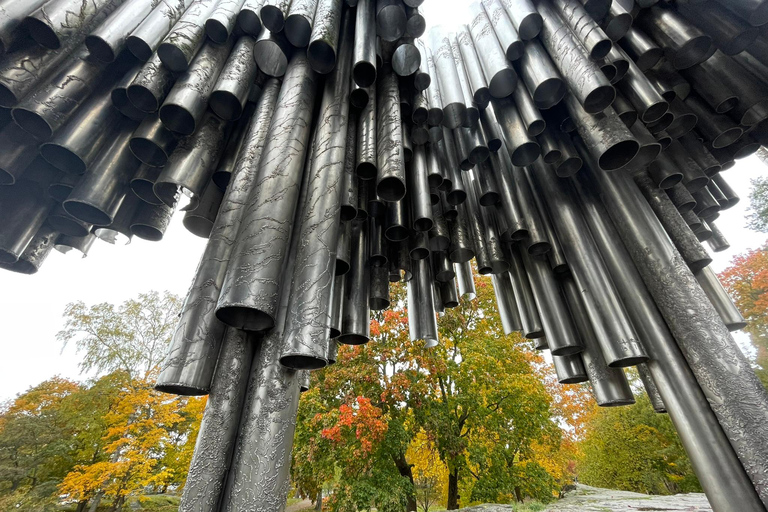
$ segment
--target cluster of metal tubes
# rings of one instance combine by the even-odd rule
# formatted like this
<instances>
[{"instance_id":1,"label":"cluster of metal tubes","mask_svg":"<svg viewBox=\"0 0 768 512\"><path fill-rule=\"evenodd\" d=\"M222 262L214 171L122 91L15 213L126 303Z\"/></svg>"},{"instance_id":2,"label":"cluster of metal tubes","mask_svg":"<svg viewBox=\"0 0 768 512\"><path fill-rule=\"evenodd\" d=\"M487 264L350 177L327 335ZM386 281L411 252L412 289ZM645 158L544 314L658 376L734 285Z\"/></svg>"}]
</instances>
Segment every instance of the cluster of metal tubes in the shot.
<instances>
[{"instance_id":1,"label":"cluster of metal tubes","mask_svg":"<svg viewBox=\"0 0 768 512\"><path fill-rule=\"evenodd\" d=\"M488 0L467 3L466 25L427 28L417 0L90 0L0 0L0 267L21 273L36 273L51 250L87 252L95 240L161 239L183 194L184 226L207 241L156 388L173 394L210 395L180 509L189 511L282 510L288 489L288 466L300 390L306 390L309 371L335 363L338 344L357 345L370 341L370 314L390 307L389 283L406 282L410 338L428 348L439 344L438 315L475 297L473 271L491 277L504 332L517 332L551 354L559 383L589 383L599 406L618 406L635 402L623 368L636 366L656 410L669 413L714 510L765 511L768 504L768 396L729 333L746 325L710 267L711 255L730 246L715 220L739 201L723 174L768 141L768 2L761 0L654 1L650 0Z\"/></svg>"}]
</instances>

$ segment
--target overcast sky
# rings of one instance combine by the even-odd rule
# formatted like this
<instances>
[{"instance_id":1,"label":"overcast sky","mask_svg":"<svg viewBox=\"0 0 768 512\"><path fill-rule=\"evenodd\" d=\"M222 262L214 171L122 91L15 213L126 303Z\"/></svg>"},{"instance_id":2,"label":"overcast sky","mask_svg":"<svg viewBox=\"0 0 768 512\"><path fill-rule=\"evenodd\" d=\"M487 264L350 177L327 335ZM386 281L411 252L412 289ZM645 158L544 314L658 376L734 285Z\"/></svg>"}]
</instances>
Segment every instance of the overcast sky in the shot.
<instances>
[{"instance_id":1,"label":"overcast sky","mask_svg":"<svg viewBox=\"0 0 768 512\"><path fill-rule=\"evenodd\" d=\"M102 301L117 304L151 290L166 290L184 297L206 241L191 234L182 225L182 213L177 212L162 242L149 242L137 239L125 246L113 246L101 241L95 243L88 257L83 259L74 250L64 256L54 250L37 275L27 276L0 270L0 373L0 402L10 398L34 385L57 374L72 379L83 379L77 365L79 358L73 345L63 350L55 335L63 325L62 316L66 304L80 300L91 306ZM731 243L731 249L714 255L713 269L718 272L725 268L734 255L760 246L766 241L766 235L749 231L744 225L750 179L765 173L768 169L753 155L722 174L743 200L722 214L717 224ZM429 25L446 24L450 25L463 18L461 9L446 8L446 2L429 0L422 7Z\"/></svg>"}]
</instances>

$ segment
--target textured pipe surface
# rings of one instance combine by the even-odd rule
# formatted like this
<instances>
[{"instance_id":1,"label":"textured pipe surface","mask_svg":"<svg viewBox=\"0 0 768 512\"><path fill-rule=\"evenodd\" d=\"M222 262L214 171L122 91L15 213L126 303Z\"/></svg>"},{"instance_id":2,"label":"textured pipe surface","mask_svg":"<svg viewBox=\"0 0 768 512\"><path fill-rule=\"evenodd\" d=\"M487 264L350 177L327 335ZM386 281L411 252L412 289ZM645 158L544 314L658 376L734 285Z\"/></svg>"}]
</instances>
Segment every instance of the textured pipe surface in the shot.
<instances>
[{"instance_id":1,"label":"textured pipe surface","mask_svg":"<svg viewBox=\"0 0 768 512\"><path fill-rule=\"evenodd\" d=\"M331 302L331 292L335 276L336 252L344 177L349 109L347 98L350 86L349 76L353 42L353 19L348 13L342 21L339 52L340 62L325 84L319 111L319 126L315 133L313 153L304 204L300 204L296 219L297 226L295 235L301 241L295 254L296 265L290 286L286 281L284 293L290 293L285 329L287 343L281 351L280 362L287 367L297 369L313 369L327 365L327 312Z\"/></svg>"},{"instance_id":2,"label":"textured pipe surface","mask_svg":"<svg viewBox=\"0 0 768 512\"><path fill-rule=\"evenodd\" d=\"M318 0L315 15L314 24L307 49L307 57L312 69L318 73L325 74L329 73L336 67L337 59L337 50L339 43L340 26L342 22L342 0Z\"/></svg>"},{"instance_id":3,"label":"textured pipe surface","mask_svg":"<svg viewBox=\"0 0 768 512\"><path fill-rule=\"evenodd\" d=\"M187 479L179 506L179 511L190 512L206 512L216 509L220 503L235 446L254 353L259 343L253 336L234 328L227 328L217 362L217 370L213 380L196 441Z\"/></svg>"},{"instance_id":4,"label":"textured pipe surface","mask_svg":"<svg viewBox=\"0 0 768 512\"><path fill-rule=\"evenodd\" d=\"M694 275L723 322L730 331L734 331L742 329L746 327L747 323L720 282L715 273L710 267L706 267Z\"/></svg>"},{"instance_id":5,"label":"textured pipe surface","mask_svg":"<svg viewBox=\"0 0 768 512\"><path fill-rule=\"evenodd\" d=\"M376 189L378 196L387 201L400 201L406 193L403 145L402 126L399 105L399 93L397 77L389 68L382 73L377 86L377 121L376 148L377 152L376 163L377 168L376 183Z\"/></svg>"},{"instance_id":6,"label":"textured pipe surface","mask_svg":"<svg viewBox=\"0 0 768 512\"><path fill-rule=\"evenodd\" d=\"M135 107L143 112L152 113L156 112L162 104L165 98L172 88L176 79L175 75L163 65L157 53L154 53L151 57L142 67L127 89L128 98Z\"/></svg>"},{"instance_id":7,"label":"textured pipe surface","mask_svg":"<svg viewBox=\"0 0 768 512\"><path fill-rule=\"evenodd\" d=\"M276 105L267 141L265 145L252 192L248 201L217 307L217 317L227 324L251 330L265 330L274 326L280 288L283 278L281 274L282 260L288 250L310 132L310 125L315 98L316 77L304 55L296 53L290 62ZM279 208L273 205L275 198L280 198Z\"/></svg>"},{"instance_id":8,"label":"textured pipe surface","mask_svg":"<svg viewBox=\"0 0 768 512\"><path fill-rule=\"evenodd\" d=\"M251 36L244 35L237 40L215 83L209 95L209 107L221 118L228 121L240 118L249 95L250 90L258 73L258 68L253 56L255 41Z\"/></svg>"},{"instance_id":9,"label":"textured pipe surface","mask_svg":"<svg viewBox=\"0 0 768 512\"><path fill-rule=\"evenodd\" d=\"M632 182L625 177L596 173L589 173L597 183L599 193L644 281L704 392L721 425L763 502L767 503L764 467L768 443L763 442L768 436L761 433L768 428L768 394L757 378L693 276L669 240L659 222ZM749 504L750 493L745 490L741 493L728 494L729 499L745 498L745 508L758 509L753 501ZM740 396L738 401L727 400L725 396ZM730 510L732 505L728 503L723 510ZM712 496L726 496L715 491Z\"/></svg>"},{"instance_id":10,"label":"textured pipe surface","mask_svg":"<svg viewBox=\"0 0 768 512\"><path fill-rule=\"evenodd\" d=\"M157 49L157 53L162 63L170 70L174 72L181 72L186 71L195 56L201 48L205 40L205 22L213 12L220 0L194 0L163 40Z\"/></svg>"},{"instance_id":11,"label":"textured pipe surface","mask_svg":"<svg viewBox=\"0 0 768 512\"><path fill-rule=\"evenodd\" d=\"M431 268L429 258L412 261L413 277L407 284L407 301L409 313L408 317L409 331L411 341L424 340L426 348L434 347L439 343L438 332L435 310L435 303Z\"/></svg>"},{"instance_id":12,"label":"textured pipe surface","mask_svg":"<svg viewBox=\"0 0 768 512\"><path fill-rule=\"evenodd\" d=\"M340 344L359 345L369 342L370 337L370 268L367 263L368 247L366 221L352 221L351 238L350 271L346 274L344 296L342 310L341 333L337 340Z\"/></svg>"},{"instance_id":13,"label":"textured pipe surface","mask_svg":"<svg viewBox=\"0 0 768 512\"><path fill-rule=\"evenodd\" d=\"M514 332L521 332L523 328L522 322L515 298L514 290L511 276L508 271L498 274L493 274L491 277L499 314L505 334L510 334Z\"/></svg>"},{"instance_id":14,"label":"textured pipe surface","mask_svg":"<svg viewBox=\"0 0 768 512\"><path fill-rule=\"evenodd\" d=\"M148 61L157 49L164 38L194 0L162 0L152 11L131 33L127 38L125 43L130 52L142 62Z\"/></svg>"},{"instance_id":15,"label":"textured pipe surface","mask_svg":"<svg viewBox=\"0 0 768 512\"><path fill-rule=\"evenodd\" d=\"M156 385L158 389L168 388L176 393L205 393L209 388L225 326L215 316L216 305L221 289L251 188L256 179L256 168L263 150L280 88L278 81L272 78L266 84L258 105L251 119L228 187L192 284L182 309L180 320Z\"/></svg>"}]
</instances>

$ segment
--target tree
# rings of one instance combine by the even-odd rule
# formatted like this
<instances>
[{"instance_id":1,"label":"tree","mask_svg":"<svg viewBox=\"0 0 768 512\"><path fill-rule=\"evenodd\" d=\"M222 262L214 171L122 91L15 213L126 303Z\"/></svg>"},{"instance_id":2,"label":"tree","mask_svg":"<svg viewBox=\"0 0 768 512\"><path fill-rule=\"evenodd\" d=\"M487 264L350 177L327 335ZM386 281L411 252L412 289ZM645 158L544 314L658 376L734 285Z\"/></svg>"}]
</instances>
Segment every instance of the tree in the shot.
<instances>
[{"instance_id":1,"label":"tree","mask_svg":"<svg viewBox=\"0 0 768 512\"><path fill-rule=\"evenodd\" d=\"M751 180L752 187L749 198L750 202L748 210L749 212L747 226L750 229L764 233L768 233L768 178L764 177L759 177ZM768 155L763 148L760 149L763 154L761 158L764 162L768 162Z\"/></svg>"},{"instance_id":2,"label":"tree","mask_svg":"<svg viewBox=\"0 0 768 512\"><path fill-rule=\"evenodd\" d=\"M636 402L633 406L610 408L596 408L596 413L589 419L587 434L581 445L583 459L579 465L578 472L580 481L589 485L653 494L672 494L680 492L700 492L701 488L691 466L690 462L671 422L666 415L655 413L647 396L642 393L635 396Z\"/></svg>"},{"instance_id":3,"label":"tree","mask_svg":"<svg viewBox=\"0 0 768 512\"><path fill-rule=\"evenodd\" d=\"M424 489L413 442L429 444L447 471L444 500L450 509L479 500L500 501L531 496L548 500L558 493L558 483L538 461L534 443L559 447L560 431L549 411L550 400L535 365L544 365L540 357L518 335L504 336L500 323L489 278L477 277L478 298L446 311L439 323L441 345L431 349L409 339L403 285L391 286L391 310L374 314L371 323L371 342L364 346L339 348L338 363L313 374L313 389L301 396L291 476L301 492L311 497L324 485L334 486L330 504L335 512L366 508L401 510L417 510L417 492ZM361 427L362 418L375 417L386 428ZM362 417L348 411L372 411Z\"/></svg>"},{"instance_id":4,"label":"tree","mask_svg":"<svg viewBox=\"0 0 768 512\"><path fill-rule=\"evenodd\" d=\"M720 274L720 278L740 311L749 324L744 330L749 334L757 352L755 361L759 367L756 372L764 385L768 388L768 243L760 248L735 257L728 268ZM766 182L766 191L768 191L768 182Z\"/></svg>"},{"instance_id":5,"label":"tree","mask_svg":"<svg viewBox=\"0 0 768 512\"><path fill-rule=\"evenodd\" d=\"M410 445L406 454L407 459L413 463L414 484L417 504L421 512L428 512L431 507L443 502L447 491L446 485L448 477L448 472L447 468L440 459L434 445L422 429L414 438Z\"/></svg>"},{"instance_id":6,"label":"tree","mask_svg":"<svg viewBox=\"0 0 768 512\"><path fill-rule=\"evenodd\" d=\"M55 492L56 486L67 470L72 429L67 420L60 410L61 403L81 388L77 383L59 377L55 377L35 386L19 396L11 403L5 405L0 413L0 497L0 510L43 510L52 505L51 495Z\"/></svg>"},{"instance_id":7,"label":"tree","mask_svg":"<svg viewBox=\"0 0 768 512\"><path fill-rule=\"evenodd\" d=\"M65 327L56 336L65 346L72 341L76 344L78 352L84 354L79 368L84 372L95 371L100 374L123 371L131 378L146 379L157 372L159 364L166 355L168 344L177 324L177 318L182 304L180 298L168 292L160 293L153 291L126 301L118 307L109 303L102 303L89 307L81 301L68 304L64 311Z\"/></svg>"}]
</instances>

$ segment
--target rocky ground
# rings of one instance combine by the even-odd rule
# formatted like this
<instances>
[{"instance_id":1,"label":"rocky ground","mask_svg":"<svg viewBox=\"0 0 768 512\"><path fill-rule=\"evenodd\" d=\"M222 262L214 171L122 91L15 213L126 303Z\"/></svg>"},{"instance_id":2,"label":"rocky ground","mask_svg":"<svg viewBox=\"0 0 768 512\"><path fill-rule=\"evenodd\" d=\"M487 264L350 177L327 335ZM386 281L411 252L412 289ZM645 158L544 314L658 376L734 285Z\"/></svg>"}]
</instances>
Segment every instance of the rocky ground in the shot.
<instances>
[{"instance_id":1,"label":"rocky ground","mask_svg":"<svg viewBox=\"0 0 768 512\"><path fill-rule=\"evenodd\" d=\"M652 496L638 493L598 488L578 484L576 490L570 492L562 499L549 505L544 511L549 512L611 512L618 511L627 512L640 511L673 512L681 511L690 512L711 512L712 510L704 494L682 494L671 496ZM511 505L483 505L462 509L462 512L515 512L515 507Z\"/></svg>"}]
</instances>

